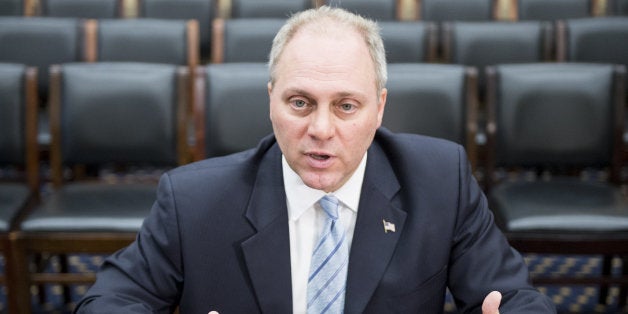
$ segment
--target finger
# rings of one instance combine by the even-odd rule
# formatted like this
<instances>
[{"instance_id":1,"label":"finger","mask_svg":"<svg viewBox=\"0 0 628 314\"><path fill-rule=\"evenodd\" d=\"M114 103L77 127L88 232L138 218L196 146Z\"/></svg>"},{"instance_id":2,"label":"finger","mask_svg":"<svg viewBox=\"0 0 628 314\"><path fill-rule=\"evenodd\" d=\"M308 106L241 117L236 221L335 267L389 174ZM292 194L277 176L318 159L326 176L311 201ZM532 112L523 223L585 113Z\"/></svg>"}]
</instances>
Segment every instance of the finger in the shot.
<instances>
[{"instance_id":1,"label":"finger","mask_svg":"<svg viewBox=\"0 0 628 314\"><path fill-rule=\"evenodd\" d=\"M482 313L485 314L499 314L499 307L501 302L502 296L500 292L496 291L491 291L485 298L482 305Z\"/></svg>"},{"instance_id":2,"label":"finger","mask_svg":"<svg viewBox=\"0 0 628 314\"><path fill-rule=\"evenodd\" d=\"M209 312L207 313L209 314L220 314L216 311L211 311Z\"/></svg>"}]
</instances>

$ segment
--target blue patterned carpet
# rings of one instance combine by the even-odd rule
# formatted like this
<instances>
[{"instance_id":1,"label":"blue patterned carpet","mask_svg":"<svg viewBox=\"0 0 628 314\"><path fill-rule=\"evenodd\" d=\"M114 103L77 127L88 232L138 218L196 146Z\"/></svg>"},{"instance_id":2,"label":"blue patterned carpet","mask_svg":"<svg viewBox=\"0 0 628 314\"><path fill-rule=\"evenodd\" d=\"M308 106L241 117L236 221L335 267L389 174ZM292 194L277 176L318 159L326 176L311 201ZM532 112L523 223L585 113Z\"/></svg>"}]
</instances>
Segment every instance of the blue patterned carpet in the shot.
<instances>
[{"instance_id":1,"label":"blue patterned carpet","mask_svg":"<svg viewBox=\"0 0 628 314\"><path fill-rule=\"evenodd\" d=\"M617 309L617 302L619 291L618 287L610 287L608 306L597 305L598 295L598 289L593 286L538 286L539 290L550 297L556 305L559 313L627 313L628 309ZM562 276L566 274L580 276L590 276L601 272L601 257L575 256L526 255L525 259L529 266L532 276ZM32 301L34 313L70 313L75 304L86 291L89 286L81 285L75 285L70 288L72 299L70 304L65 305L63 301L63 287L56 285L46 286L45 298L41 301L36 287L32 287ZM103 261L104 256L86 255L74 255L69 257L70 270L74 272L94 272ZM446 298L445 313L457 313L454 303L449 293ZM3 288L0 298L0 312L6 312L6 292ZM621 261L616 258L613 262L613 270L616 274L620 270ZM50 271L58 268L58 260L52 258L49 267Z\"/></svg>"}]
</instances>

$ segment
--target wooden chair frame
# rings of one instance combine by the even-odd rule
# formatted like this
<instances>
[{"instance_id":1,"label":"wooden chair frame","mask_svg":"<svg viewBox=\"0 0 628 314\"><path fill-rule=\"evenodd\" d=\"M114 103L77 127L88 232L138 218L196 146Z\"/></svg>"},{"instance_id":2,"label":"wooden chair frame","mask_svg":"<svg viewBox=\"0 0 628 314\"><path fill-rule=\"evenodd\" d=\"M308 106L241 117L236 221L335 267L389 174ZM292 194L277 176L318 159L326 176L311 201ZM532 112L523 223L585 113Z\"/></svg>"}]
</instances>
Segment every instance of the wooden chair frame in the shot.
<instances>
[{"instance_id":1,"label":"wooden chair frame","mask_svg":"<svg viewBox=\"0 0 628 314\"><path fill-rule=\"evenodd\" d=\"M94 282L96 277L94 273L64 273L62 268L62 273L36 273L29 270L29 256L34 253L43 252L62 255L72 253L110 254L126 246L135 240L136 232L26 232L17 230L10 234L10 241L12 248L11 266L12 272L21 276L18 280L12 280L17 313L31 313L30 294L31 285L41 285L55 283L64 285L73 284L88 284ZM60 147L61 109L60 91L62 76L60 66L54 66L51 70L51 126L52 140L50 161L53 188L63 185L63 167ZM188 88L191 77L186 67L180 67L177 76L178 91L177 102L177 146L178 164L185 164L188 160L187 134L187 111L190 94Z\"/></svg>"},{"instance_id":2,"label":"wooden chair frame","mask_svg":"<svg viewBox=\"0 0 628 314\"><path fill-rule=\"evenodd\" d=\"M210 63L225 63L225 54L226 44L225 31L226 23L228 23L229 19L217 18L212 21L211 53ZM268 21L275 20L279 21L282 19L276 18L269 18L267 19L263 19ZM255 21L255 18L242 18L241 20L248 20ZM239 19L230 19L234 21Z\"/></svg>"},{"instance_id":3,"label":"wooden chair frame","mask_svg":"<svg viewBox=\"0 0 628 314\"><path fill-rule=\"evenodd\" d=\"M605 303L609 285L619 285L620 289L618 300L618 309L626 305L628 288L628 236L624 235L610 236L604 239L583 238L581 234L568 234L564 233L550 234L541 232L537 234L529 233L524 234L504 231L510 244L519 251L527 253L554 254L572 254L603 255L602 275L598 277L556 277L532 278L534 284L550 284L571 285L596 284L600 286L599 303ZM624 144L622 138L623 134L624 86L625 73L623 66L616 66L614 82L615 118L613 130L613 148L609 182L616 184L620 184L621 161L621 154ZM486 184L485 190L488 195L491 187L497 183L492 176L496 170L496 148L496 132L499 127L496 123L496 105L495 93L489 93L487 112L488 116L487 129L487 159L485 180ZM620 276L611 276L611 263L614 256L621 258L624 265ZM492 66L487 69L489 90L495 90L497 72Z\"/></svg>"},{"instance_id":4,"label":"wooden chair frame","mask_svg":"<svg viewBox=\"0 0 628 314\"><path fill-rule=\"evenodd\" d=\"M0 249L5 258L5 265L4 274L0 274L0 284L5 284L7 287L7 297L9 310L13 312L18 312L17 293L19 288L17 286L23 279L19 277L22 273L15 267L14 261L13 246L11 243L11 234L17 227L17 223L24 212L33 202L36 202L39 196L39 186L40 182L39 173L39 157L37 137L38 103L37 78L37 67L27 67L25 74L25 119L25 140L26 157L25 170L27 183L31 192L32 198L25 203L22 210L10 226L9 233L4 233L0 234Z\"/></svg>"},{"instance_id":5,"label":"wooden chair frame","mask_svg":"<svg viewBox=\"0 0 628 314\"><path fill-rule=\"evenodd\" d=\"M99 24L98 20L92 19L85 20L84 29L84 54L86 62L99 62L98 49L99 45L98 38L98 30ZM186 64L191 73L199 63L199 36L198 21L194 20L188 20L186 26L187 30L186 47L187 51Z\"/></svg>"},{"instance_id":6,"label":"wooden chair frame","mask_svg":"<svg viewBox=\"0 0 628 314\"><path fill-rule=\"evenodd\" d=\"M199 23L195 20L188 20L186 27L186 35L187 63L185 64L190 74L190 78L194 78L194 72L200 63ZM84 22L83 28L84 32L84 37L83 53L86 62L99 62L98 51L99 44L98 39L98 29L99 25L98 20L93 19L89 19ZM189 95L194 95L194 87L193 80L189 79ZM187 162L192 159L193 151L192 146L187 148L188 154ZM190 106L188 109L188 117L191 117L193 109L190 101ZM192 123L192 121L188 121L188 123Z\"/></svg>"}]
</instances>

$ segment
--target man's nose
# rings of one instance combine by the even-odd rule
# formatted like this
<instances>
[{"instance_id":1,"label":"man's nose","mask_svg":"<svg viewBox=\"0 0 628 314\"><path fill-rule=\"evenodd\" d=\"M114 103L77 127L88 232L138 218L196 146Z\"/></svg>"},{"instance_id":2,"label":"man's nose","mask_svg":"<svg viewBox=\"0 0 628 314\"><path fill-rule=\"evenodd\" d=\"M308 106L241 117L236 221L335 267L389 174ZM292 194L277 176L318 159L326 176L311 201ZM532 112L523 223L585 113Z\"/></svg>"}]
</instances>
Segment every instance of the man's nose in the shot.
<instances>
[{"instance_id":1,"label":"man's nose","mask_svg":"<svg viewBox=\"0 0 628 314\"><path fill-rule=\"evenodd\" d=\"M309 135L317 139L322 140L326 140L334 136L335 131L334 118L333 113L328 106L320 106L310 115L311 119L309 125L308 131Z\"/></svg>"}]
</instances>

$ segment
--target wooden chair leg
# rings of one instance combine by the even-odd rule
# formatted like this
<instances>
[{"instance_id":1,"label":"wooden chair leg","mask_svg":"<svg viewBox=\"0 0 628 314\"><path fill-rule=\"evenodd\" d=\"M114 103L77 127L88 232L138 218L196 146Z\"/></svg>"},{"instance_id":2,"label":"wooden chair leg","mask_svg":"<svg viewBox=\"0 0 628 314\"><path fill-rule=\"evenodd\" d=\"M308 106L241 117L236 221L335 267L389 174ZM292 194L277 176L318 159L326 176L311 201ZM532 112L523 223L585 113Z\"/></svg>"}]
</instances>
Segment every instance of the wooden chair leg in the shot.
<instances>
[{"instance_id":1,"label":"wooden chair leg","mask_svg":"<svg viewBox=\"0 0 628 314\"><path fill-rule=\"evenodd\" d=\"M8 237L3 239L4 253L4 259L5 263L4 268L4 273L5 283L7 291L6 297L7 297L9 311L16 311L17 305L15 294L16 288L14 287L18 281L22 280L15 271L13 265L13 254L11 251L11 246L10 241Z\"/></svg>"},{"instance_id":2,"label":"wooden chair leg","mask_svg":"<svg viewBox=\"0 0 628 314\"><path fill-rule=\"evenodd\" d=\"M66 254L59 254L59 258L60 270L61 273L70 273L69 268L68 255ZM65 305L68 306L72 301L70 286L65 284L61 287L63 287L63 300Z\"/></svg>"},{"instance_id":3,"label":"wooden chair leg","mask_svg":"<svg viewBox=\"0 0 628 314\"><path fill-rule=\"evenodd\" d=\"M31 313L30 277L29 267L27 257L26 250L19 236L15 233L10 233L11 257L9 261L12 274L11 287L12 291L11 292L12 296L9 301L12 308L9 312L14 313Z\"/></svg>"},{"instance_id":4,"label":"wooden chair leg","mask_svg":"<svg viewBox=\"0 0 628 314\"><path fill-rule=\"evenodd\" d=\"M45 256L40 253L36 253L33 258L33 262L34 272L37 273L44 272L47 265L50 261L50 256ZM46 286L40 283L37 287L37 297L40 305L46 303Z\"/></svg>"},{"instance_id":5,"label":"wooden chair leg","mask_svg":"<svg viewBox=\"0 0 628 314\"><path fill-rule=\"evenodd\" d=\"M622 309L626 306L627 302L628 294L628 284L621 284L619 288L618 303L618 309ZM623 257L622 255L622 269L621 273L623 277L628 277L628 255L624 255Z\"/></svg>"},{"instance_id":6,"label":"wooden chair leg","mask_svg":"<svg viewBox=\"0 0 628 314\"><path fill-rule=\"evenodd\" d=\"M612 266L613 256L611 255L604 255L602 258L602 265L601 276L610 276L610 275L612 271ZM608 293L609 291L609 286L606 284L600 284L599 287L598 304L607 304Z\"/></svg>"}]
</instances>

